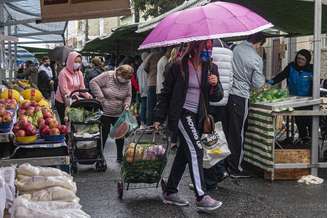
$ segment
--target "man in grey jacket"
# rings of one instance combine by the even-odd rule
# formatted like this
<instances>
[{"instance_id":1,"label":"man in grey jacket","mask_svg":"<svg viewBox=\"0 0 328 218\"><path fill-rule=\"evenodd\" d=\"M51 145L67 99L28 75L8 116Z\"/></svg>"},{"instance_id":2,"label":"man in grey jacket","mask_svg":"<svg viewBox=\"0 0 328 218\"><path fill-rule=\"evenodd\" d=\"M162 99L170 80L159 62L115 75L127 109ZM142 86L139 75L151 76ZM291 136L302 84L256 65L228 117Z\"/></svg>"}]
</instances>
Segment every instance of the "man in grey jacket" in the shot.
<instances>
[{"instance_id":1,"label":"man in grey jacket","mask_svg":"<svg viewBox=\"0 0 328 218\"><path fill-rule=\"evenodd\" d=\"M243 153L245 128L245 124L248 114L248 108L250 93L251 89L255 88L256 89L261 88L265 83L265 78L263 74L263 59L257 54L256 49L260 48L266 42L264 34L261 32L252 35L245 41L235 47L233 51L233 82L227 105L227 139L231 153L231 154L227 159L227 168L232 178L245 178L249 176L244 173L241 165L243 158Z\"/></svg>"}]
</instances>

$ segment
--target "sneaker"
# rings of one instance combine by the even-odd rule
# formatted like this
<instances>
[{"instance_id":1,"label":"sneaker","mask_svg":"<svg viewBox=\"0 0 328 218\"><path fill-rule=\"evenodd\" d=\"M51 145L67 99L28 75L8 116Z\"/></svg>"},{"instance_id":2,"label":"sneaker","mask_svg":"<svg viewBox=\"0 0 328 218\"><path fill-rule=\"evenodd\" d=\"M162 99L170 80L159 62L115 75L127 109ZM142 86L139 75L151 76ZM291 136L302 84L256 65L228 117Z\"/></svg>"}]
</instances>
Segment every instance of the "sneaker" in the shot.
<instances>
[{"instance_id":1,"label":"sneaker","mask_svg":"<svg viewBox=\"0 0 328 218\"><path fill-rule=\"evenodd\" d=\"M210 187L206 187L207 189L207 191L214 191L218 189L218 187L216 186L212 187L208 188ZM195 189L193 184L191 182L188 186L190 190L194 191Z\"/></svg>"},{"instance_id":2,"label":"sneaker","mask_svg":"<svg viewBox=\"0 0 328 218\"><path fill-rule=\"evenodd\" d=\"M200 201L196 201L196 206L199 211L206 212L210 212L215 210L222 206L222 202L218 201L214 199L208 195L205 195Z\"/></svg>"},{"instance_id":3,"label":"sneaker","mask_svg":"<svg viewBox=\"0 0 328 218\"><path fill-rule=\"evenodd\" d=\"M176 193L169 194L165 193L163 195L163 203L172 205L181 206L188 206L189 204L189 202L179 197L180 196Z\"/></svg>"},{"instance_id":4,"label":"sneaker","mask_svg":"<svg viewBox=\"0 0 328 218\"><path fill-rule=\"evenodd\" d=\"M240 179L251 178L251 176L245 172L244 171L240 171L238 172L230 172L230 177L234 179Z\"/></svg>"},{"instance_id":5,"label":"sneaker","mask_svg":"<svg viewBox=\"0 0 328 218\"><path fill-rule=\"evenodd\" d=\"M139 128L141 130L147 129L145 128L147 127L143 124L141 124Z\"/></svg>"}]
</instances>

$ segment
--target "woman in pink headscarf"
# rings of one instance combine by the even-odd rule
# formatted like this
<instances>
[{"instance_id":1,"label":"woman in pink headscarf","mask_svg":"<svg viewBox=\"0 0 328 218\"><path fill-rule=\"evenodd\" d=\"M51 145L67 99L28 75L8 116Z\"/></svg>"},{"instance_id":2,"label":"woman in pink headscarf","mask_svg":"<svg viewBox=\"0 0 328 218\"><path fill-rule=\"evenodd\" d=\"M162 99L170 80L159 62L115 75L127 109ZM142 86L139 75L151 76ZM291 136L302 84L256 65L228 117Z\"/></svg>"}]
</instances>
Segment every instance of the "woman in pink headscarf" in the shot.
<instances>
[{"instance_id":1,"label":"woman in pink headscarf","mask_svg":"<svg viewBox=\"0 0 328 218\"><path fill-rule=\"evenodd\" d=\"M81 71L82 61L82 56L78 53L73 51L69 53L66 63L66 67L62 69L62 70L59 74L58 81L58 85L55 97L55 105L60 118L62 124L64 122L65 110L66 105L67 107L67 100L72 92L76 90L85 89L84 79ZM83 93L83 97L87 98L91 98L91 95L88 93Z\"/></svg>"}]
</instances>

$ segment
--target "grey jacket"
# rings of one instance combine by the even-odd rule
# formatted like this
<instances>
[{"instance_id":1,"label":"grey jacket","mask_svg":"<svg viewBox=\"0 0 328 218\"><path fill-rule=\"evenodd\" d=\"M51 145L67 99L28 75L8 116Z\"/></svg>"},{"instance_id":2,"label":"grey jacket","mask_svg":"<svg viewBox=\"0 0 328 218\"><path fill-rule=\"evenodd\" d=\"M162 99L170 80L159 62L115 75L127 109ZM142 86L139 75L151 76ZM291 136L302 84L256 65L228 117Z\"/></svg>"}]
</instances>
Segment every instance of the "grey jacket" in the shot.
<instances>
[{"instance_id":1,"label":"grey jacket","mask_svg":"<svg viewBox=\"0 0 328 218\"><path fill-rule=\"evenodd\" d=\"M236 95L245 98L249 98L251 89L253 88L258 89L262 87L265 83L265 78L263 74L263 62L262 58L258 55L256 51L253 47L251 43L245 41L236 46L233 51L233 80L232 89L230 94Z\"/></svg>"}]
</instances>

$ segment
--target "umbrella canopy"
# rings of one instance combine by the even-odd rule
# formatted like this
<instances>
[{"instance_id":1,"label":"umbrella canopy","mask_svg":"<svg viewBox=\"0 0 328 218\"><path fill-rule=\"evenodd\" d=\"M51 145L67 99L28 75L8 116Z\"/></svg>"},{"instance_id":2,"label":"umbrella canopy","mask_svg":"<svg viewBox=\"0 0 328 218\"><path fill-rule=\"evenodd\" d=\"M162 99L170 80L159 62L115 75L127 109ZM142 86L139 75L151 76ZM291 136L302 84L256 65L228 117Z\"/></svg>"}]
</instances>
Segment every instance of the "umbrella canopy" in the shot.
<instances>
[{"instance_id":1,"label":"umbrella canopy","mask_svg":"<svg viewBox=\"0 0 328 218\"><path fill-rule=\"evenodd\" d=\"M147 37L139 48L140 49L168 46L185 42L219 38L223 38L248 35L264 30L273 26L273 25L257 14L246 8L237 4L222 2L215 2L206 5L185 10L173 13L161 21Z\"/></svg>"},{"instance_id":2,"label":"umbrella canopy","mask_svg":"<svg viewBox=\"0 0 328 218\"><path fill-rule=\"evenodd\" d=\"M72 51L73 51L73 49L63 46L58 46L60 47L55 47L54 49L49 51L49 55L50 59L56 62L57 63L61 64L65 63L69 53Z\"/></svg>"}]
</instances>

